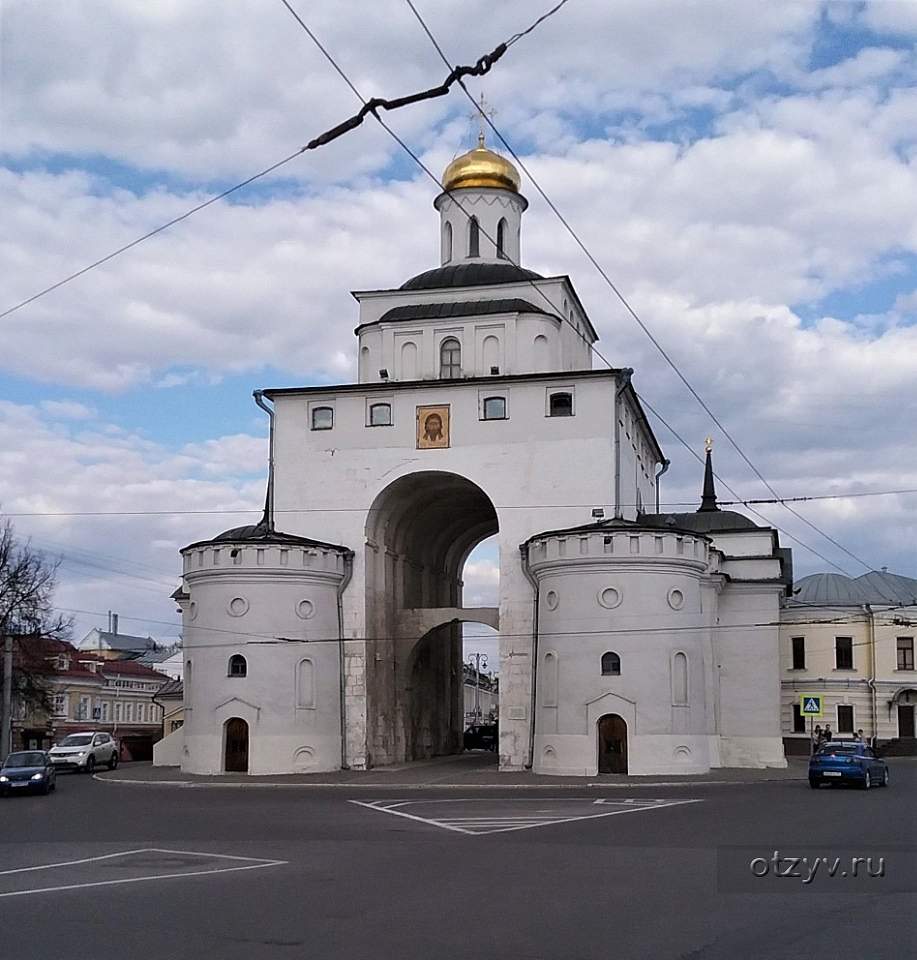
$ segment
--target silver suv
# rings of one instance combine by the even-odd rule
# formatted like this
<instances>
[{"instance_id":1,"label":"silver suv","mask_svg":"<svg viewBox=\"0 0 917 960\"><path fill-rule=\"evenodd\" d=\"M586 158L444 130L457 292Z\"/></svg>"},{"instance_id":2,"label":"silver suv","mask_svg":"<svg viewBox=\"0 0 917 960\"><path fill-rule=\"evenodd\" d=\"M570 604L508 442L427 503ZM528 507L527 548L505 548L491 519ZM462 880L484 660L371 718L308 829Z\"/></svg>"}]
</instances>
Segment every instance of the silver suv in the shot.
<instances>
[{"instance_id":1,"label":"silver suv","mask_svg":"<svg viewBox=\"0 0 917 960\"><path fill-rule=\"evenodd\" d=\"M77 732L69 735L60 743L51 748L49 755L54 767L60 769L73 769L90 773L98 766L105 764L112 770L117 767L119 758L118 745L109 733Z\"/></svg>"}]
</instances>

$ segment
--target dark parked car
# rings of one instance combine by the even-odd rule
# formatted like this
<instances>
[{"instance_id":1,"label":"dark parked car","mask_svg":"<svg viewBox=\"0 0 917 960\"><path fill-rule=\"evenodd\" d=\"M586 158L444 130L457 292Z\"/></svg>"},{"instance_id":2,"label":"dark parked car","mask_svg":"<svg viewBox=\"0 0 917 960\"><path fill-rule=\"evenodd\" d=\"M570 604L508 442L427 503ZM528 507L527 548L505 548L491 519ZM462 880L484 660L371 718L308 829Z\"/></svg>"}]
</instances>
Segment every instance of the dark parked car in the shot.
<instances>
[{"instance_id":1,"label":"dark parked car","mask_svg":"<svg viewBox=\"0 0 917 960\"><path fill-rule=\"evenodd\" d=\"M855 741L831 741L822 745L810 759L809 766L809 785L814 789L825 783L853 783L867 790L874 786L889 786L889 773L887 764L867 744Z\"/></svg>"},{"instance_id":2,"label":"dark parked car","mask_svg":"<svg viewBox=\"0 0 917 960\"><path fill-rule=\"evenodd\" d=\"M498 740L498 729L497 724L473 724L464 731L463 746L465 750L484 749L492 752L497 750Z\"/></svg>"},{"instance_id":3,"label":"dark parked car","mask_svg":"<svg viewBox=\"0 0 917 960\"><path fill-rule=\"evenodd\" d=\"M0 768L0 795L6 796L12 793L40 792L46 795L56 789L56 772L46 751L31 750L11 753L7 757Z\"/></svg>"}]
</instances>

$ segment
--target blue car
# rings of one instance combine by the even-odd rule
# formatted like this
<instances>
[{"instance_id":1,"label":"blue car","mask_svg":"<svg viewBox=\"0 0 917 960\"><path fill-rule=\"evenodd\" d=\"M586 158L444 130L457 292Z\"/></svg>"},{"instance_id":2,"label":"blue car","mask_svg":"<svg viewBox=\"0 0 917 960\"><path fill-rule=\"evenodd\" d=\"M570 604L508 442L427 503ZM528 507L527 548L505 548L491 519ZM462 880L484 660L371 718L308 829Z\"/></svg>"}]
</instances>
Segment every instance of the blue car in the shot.
<instances>
[{"instance_id":1,"label":"blue car","mask_svg":"<svg viewBox=\"0 0 917 960\"><path fill-rule=\"evenodd\" d=\"M11 753L8 755L0 768L0 795L5 796L14 793L40 792L46 795L56 789L56 771L45 751L31 750Z\"/></svg>"},{"instance_id":2,"label":"blue car","mask_svg":"<svg viewBox=\"0 0 917 960\"><path fill-rule=\"evenodd\" d=\"M857 740L845 740L823 743L810 759L808 773L810 786L815 789L824 783L832 784L841 783L854 784L866 790L873 786L889 786L889 766L867 745Z\"/></svg>"}]
</instances>

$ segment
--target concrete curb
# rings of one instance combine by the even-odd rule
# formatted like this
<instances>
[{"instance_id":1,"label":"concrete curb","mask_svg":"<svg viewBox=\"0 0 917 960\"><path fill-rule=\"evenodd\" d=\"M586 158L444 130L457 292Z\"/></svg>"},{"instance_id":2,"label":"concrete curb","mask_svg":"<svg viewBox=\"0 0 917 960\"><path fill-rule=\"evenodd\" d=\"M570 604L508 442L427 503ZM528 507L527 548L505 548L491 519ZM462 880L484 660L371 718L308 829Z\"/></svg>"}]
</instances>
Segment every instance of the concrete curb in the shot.
<instances>
[{"instance_id":1,"label":"concrete curb","mask_svg":"<svg viewBox=\"0 0 917 960\"><path fill-rule=\"evenodd\" d=\"M104 783L134 786L235 789L303 789L452 790L620 790L656 788L694 788L710 786L752 785L764 783L787 782L805 782L805 777L786 777L764 778L747 781L740 780L700 781L670 781L646 783L602 783L588 782L580 784L563 783L511 784L416 783L376 782L371 783L355 782L344 783L332 782L298 783L254 783L175 780L142 780L113 778L95 774L92 778Z\"/></svg>"}]
</instances>

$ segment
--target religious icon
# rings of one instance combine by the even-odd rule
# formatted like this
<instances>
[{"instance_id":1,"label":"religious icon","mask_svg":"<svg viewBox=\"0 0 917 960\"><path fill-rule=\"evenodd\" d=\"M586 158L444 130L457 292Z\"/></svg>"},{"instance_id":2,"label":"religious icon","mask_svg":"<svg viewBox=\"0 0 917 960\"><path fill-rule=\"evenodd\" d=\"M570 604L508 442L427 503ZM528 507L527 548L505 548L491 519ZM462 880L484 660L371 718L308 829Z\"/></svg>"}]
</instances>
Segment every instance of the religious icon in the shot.
<instances>
[{"instance_id":1,"label":"religious icon","mask_svg":"<svg viewBox=\"0 0 917 960\"><path fill-rule=\"evenodd\" d=\"M450 447L450 408L447 404L442 406L417 407L417 449L441 449Z\"/></svg>"}]
</instances>

